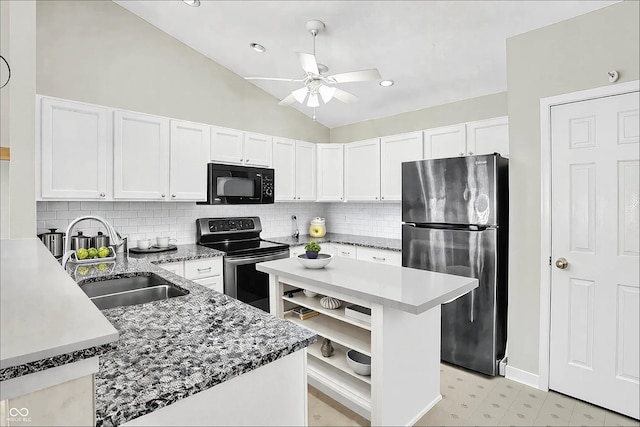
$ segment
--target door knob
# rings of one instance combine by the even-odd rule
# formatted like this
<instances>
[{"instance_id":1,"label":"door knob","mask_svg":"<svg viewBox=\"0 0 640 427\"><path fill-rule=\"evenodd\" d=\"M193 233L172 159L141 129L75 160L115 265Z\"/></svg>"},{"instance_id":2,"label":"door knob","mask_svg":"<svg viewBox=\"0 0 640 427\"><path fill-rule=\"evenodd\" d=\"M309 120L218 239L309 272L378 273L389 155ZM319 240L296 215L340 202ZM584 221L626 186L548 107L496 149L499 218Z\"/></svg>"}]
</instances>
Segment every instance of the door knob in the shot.
<instances>
[{"instance_id":1,"label":"door knob","mask_svg":"<svg viewBox=\"0 0 640 427\"><path fill-rule=\"evenodd\" d=\"M555 262L555 264L558 269L566 269L568 266L568 262L566 258L562 257L559 257Z\"/></svg>"}]
</instances>

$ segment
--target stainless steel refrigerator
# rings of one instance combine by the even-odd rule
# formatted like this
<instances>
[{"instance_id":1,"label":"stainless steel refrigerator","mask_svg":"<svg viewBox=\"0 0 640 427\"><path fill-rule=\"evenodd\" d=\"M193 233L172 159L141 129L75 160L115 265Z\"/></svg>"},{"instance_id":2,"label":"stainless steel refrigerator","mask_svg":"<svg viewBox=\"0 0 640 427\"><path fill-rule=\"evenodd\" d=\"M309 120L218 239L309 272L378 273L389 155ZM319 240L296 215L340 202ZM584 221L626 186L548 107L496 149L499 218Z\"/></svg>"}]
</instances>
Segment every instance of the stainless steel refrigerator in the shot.
<instances>
[{"instance_id":1,"label":"stainless steel refrigerator","mask_svg":"<svg viewBox=\"0 0 640 427\"><path fill-rule=\"evenodd\" d=\"M497 154L406 162L402 164L402 266L476 278L480 281L478 288L442 306L442 321L441 360L489 375L498 375L499 363L505 354L507 318L508 228L508 160Z\"/></svg>"}]
</instances>

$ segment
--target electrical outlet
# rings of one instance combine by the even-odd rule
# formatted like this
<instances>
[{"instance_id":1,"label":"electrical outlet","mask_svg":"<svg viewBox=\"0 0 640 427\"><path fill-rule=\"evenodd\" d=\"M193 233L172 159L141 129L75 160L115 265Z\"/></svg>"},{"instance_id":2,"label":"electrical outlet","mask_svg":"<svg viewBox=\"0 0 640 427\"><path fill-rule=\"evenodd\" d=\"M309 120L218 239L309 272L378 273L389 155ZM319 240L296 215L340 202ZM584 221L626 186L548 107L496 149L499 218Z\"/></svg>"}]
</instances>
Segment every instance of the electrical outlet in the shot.
<instances>
[{"instance_id":1,"label":"electrical outlet","mask_svg":"<svg viewBox=\"0 0 640 427\"><path fill-rule=\"evenodd\" d=\"M348 223L348 219L347 215L344 215L343 221L346 223L347 221Z\"/></svg>"}]
</instances>

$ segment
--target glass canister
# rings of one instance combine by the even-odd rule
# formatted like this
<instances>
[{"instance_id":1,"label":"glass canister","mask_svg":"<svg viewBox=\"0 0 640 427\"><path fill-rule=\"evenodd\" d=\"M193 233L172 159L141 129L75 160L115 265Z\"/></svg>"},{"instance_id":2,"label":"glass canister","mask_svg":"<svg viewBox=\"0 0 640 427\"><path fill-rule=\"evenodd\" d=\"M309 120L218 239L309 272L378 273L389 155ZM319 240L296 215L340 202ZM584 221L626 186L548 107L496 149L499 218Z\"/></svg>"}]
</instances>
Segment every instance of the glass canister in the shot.
<instances>
[{"instance_id":1,"label":"glass canister","mask_svg":"<svg viewBox=\"0 0 640 427\"><path fill-rule=\"evenodd\" d=\"M316 217L310 221L310 225L309 234L311 237L315 237L320 238L326 236L325 218Z\"/></svg>"}]
</instances>

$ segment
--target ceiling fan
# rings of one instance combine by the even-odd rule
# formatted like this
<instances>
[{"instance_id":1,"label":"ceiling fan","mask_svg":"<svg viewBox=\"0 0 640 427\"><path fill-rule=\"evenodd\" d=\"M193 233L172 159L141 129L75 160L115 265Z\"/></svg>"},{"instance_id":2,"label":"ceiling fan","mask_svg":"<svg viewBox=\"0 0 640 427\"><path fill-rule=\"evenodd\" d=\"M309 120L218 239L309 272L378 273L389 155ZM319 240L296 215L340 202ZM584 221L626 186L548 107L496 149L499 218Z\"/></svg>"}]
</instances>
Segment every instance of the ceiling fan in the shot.
<instances>
[{"instance_id":1,"label":"ceiling fan","mask_svg":"<svg viewBox=\"0 0 640 427\"><path fill-rule=\"evenodd\" d=\"M297 52L298 58L305 74L299 79L263 77L245 77L246 80L266 80L296 82L302 82L305 86L293 91L286 97L280 101L278 105L290 105L297 101L302 104L313 108L321 106L320 101L325 104L334 98L345 103L353 103L359 101L358 97L348 92L333 86L335 84L376 80L382 77L376 68L364 70L341 73L328 76L324 75L328 70L326 66L317 62L315 55L315 39L318 34L325 29L325 25L322 21L313 19L307 22L305 27L313 37L313 54Z\"/></svg>"}]
</instances>

